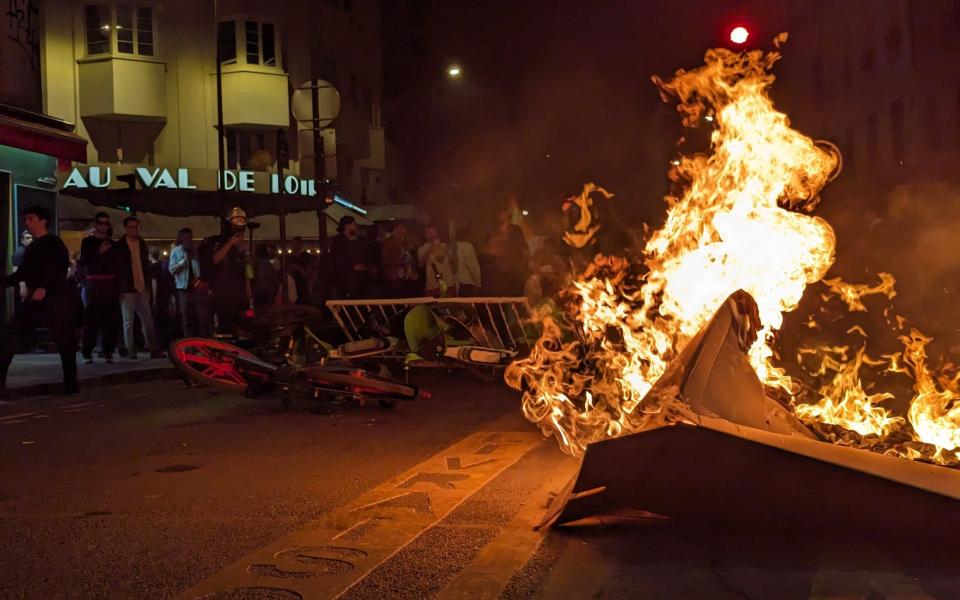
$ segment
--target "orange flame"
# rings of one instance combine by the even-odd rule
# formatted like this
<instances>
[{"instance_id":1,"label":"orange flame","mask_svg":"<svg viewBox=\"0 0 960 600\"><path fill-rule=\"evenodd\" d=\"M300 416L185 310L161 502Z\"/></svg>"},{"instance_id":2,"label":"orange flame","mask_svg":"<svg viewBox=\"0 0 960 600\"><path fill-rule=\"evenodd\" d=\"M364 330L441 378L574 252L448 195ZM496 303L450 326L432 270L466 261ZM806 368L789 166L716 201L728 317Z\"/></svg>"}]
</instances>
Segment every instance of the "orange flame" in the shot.
<instances>
[{"instance_id":1,"label":"orange flame","mask_svg":"<svg viewBox=\"0 0 960 600\"><path fill-rule=\"evenodd\" d=\"M840 169L840 155L828 144L819 144L789 127L788 117L774 108L767 91L775 78L768 72L780 55L755 51L741 54L718 48L707 52L704 66L688 72L680 69L669 83L654 78L665 100L676 98L684 126L697 126L704 115L714 116L709 155L682 156L669 175L687 184L681 197L665 197L668 209L664 225L652 233L644 249L642 268L626 259L598 255L569 291L570 310L539 315L544 330L529 356L508 366L506 383L523 392L523 414L546 434L556 436L563 450L577 456L592 442L641 430L655 423L693 417L674 386L651 398L650 389L729 295L742 288L756 300L762 327L748 354L751 364L764 385L786 391L797 417L811 424L824 423L876 439L913 433L913 443L884 449L891 454L946 463L960 460L960 373L953 365L935 372L927 366L926 347L931 340L914 329L899 338L905 350L874 360L860 347L851 357L848 345L798 349L798 365L808 356L820 357L820 364L810 375L830 378L817 389L815 404L798 403L792 392L801 386L772 362L774 337L782 325L784 313L795 309L808 284L821 280L834 261L835 233L824 220L805 214L819 202L819 191ZM894 395L864 385L859 374L865 369L906 374L914 379L914 394L905 419L881 405ZM836 277L823 281L830 291L822 299L837 295L852 313L866 311L865 296L896 297L895 278L882 272L876 285L850 284ZM580 209L580 220L564 238L573 247L584 248L599 231L591 216L591 193L611 194L591 183L571 202ZM856 324L846 332L868 338L866 330ZM804 322L808 330L821 328L811 314ZM895 329L903 331L907 319L895 315ZM883 316L891 323L889 306Z\"/></svg>"},{"instance_id":2,"label":"orange flame","mask_svg":"<svg viewBox=\"0 0 960 600\"><path fill-rule=\"evenodd\" d=\"M810 206L838 166L839 157L790 127L787 116L775 109L767 93L774 78L768 71L780 55L757 51L741 54L716 48L706 53L704 66L692 71L679 71L671 82L657 81L665 98L675 97L685 125L694 126L703 114L715 115L710 155L683 156L675 170L689 182L681 198L667 197L668 210L664 226L652 234L644 250L645 275L640 279L626 260L599 256L574 286L576 301L567 330L550 320L532 355L509 366L505 379L512 386L523 391L524 413L547 434L555 434L565 450L578 456L589 442L640 430L668 399L646 399L647 393L675 357L731 293L742 288L756 300L763 326L748 356L762 382L788 389L791 382L782 370L771 365L773 337L782 324L783 313L795 308L808 284L820 280L833 262L834 233L825 220L785 209L790 206Z\"/></svg>"},{"instance_id":3,"label":"orange flame","mask_svg":"<svg viewBox=\"0 0 960 600\"><path fill-rule=\"evenodd\" d=\"M870 394L864 391L859 375L861 367L865 362L877 364L865 356L865 347L859 348L851 361L847 357L848 347L821 348L823 359L817 375L825 375L829 370L835 373L831 381L819 388L820 401L816 404L799 404L794 407L795 413L803 420L809 422L822 422L839 426L862 435L887 435L896 427L904 423L903 417L894 417L890 411L878 405L882 401L892 399L893 395L885 392Z\"/></svg>"},{"instance_id":4,"label":"orange flame","mask_svg":"<svg viewBox=\"0 0 960 600\"><path fill-rule=\"evenodd\" d=\"M891 299L896 296L895 285L895 278L889 273L882 272L878 274L881 282L873 287L866 284L853 284L847 283L838 278L827 279L822 282L829 287L831 291L839 296L851 312L855 311L866 312L867 308L862 301L863 297L878 294L882 294Z\"/></svg>"},{"instance_id":5,"label":"orange flame","mask_svg":"<svg viewBox=\"0 0 960 600\"><path fill-rule=\"evenodd\" d=\"M940 462L960 458L960 453L952 452L953 456L948 456L946 451L953 451L960 448L960 405L957 401L960 396L957 376L936 378L926 364L926 346L932 339L924 335L912 328L909 334L900 337L900 341L904 344L903 361L910 370L914 380L915 395L910 404L907 415L918 440L936 447L936 453L932 458Z\"/></svg>"}]
</instances>

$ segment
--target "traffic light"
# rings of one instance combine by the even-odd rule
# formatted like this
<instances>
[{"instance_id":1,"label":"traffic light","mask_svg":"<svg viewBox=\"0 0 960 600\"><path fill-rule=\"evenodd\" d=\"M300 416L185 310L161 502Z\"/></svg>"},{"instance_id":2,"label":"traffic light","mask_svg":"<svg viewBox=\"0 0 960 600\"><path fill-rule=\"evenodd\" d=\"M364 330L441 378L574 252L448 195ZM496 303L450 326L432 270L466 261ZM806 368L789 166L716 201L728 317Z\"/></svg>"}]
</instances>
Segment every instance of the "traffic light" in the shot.
<instances>
[{"instance_id":1,"label":"traffic light","mask_svg":"<svg viewBox=\"0 0 960 600\"><path fill-rule=\"evenodd\" d=\"M730 30L729 40L735 44L740 45L744 44L747 40L749 36L749 31L745 27L741 26L737 26Z\"/></svg>"}]
</instances>

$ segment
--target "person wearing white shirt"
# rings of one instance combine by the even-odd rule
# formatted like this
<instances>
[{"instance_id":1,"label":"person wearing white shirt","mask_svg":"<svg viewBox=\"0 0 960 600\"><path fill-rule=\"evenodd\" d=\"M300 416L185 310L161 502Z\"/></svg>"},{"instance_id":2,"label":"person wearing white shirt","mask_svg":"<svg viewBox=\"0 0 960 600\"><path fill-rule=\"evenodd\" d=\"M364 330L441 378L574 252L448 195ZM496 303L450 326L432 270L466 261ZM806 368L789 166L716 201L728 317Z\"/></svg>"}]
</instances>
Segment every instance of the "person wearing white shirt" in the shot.
<instances>
[{"instance_id":1,"label":"person wearing white shirt","mask_svg":"<svg viewBox=\"0 0 960 600\"><path fill-rule=\"evenodd\" d=\"M481 270L474 245L470 242L465 240L458 240L455 244L453 260L457 287L457 295L464 297L479 297L482 283L481 276Z\"/></svg>"},{"instance_id":2,"label":"person wearing white shirt","mask_svg":"<svg viewBox=\"0 0 960 600\"><path fill-rule=\"evenodd\" d=\"M418 259L420 264L425 267L425 295L438 297L445 295L455 284L450 262L447 255L447 245L440 241L435 226L427 226L424 231L426 241L418 250Z\"/></svg>"}]
</instances>

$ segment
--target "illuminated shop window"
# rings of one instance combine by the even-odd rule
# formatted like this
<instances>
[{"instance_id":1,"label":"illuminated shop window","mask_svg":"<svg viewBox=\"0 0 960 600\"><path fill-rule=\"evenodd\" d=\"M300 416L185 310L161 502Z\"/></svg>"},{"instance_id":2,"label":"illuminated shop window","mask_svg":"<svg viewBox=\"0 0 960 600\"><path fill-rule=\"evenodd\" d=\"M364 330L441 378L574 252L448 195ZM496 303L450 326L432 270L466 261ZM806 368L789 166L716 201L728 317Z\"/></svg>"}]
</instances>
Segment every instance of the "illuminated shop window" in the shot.
<instances>
[{"instance_id":1,"label":"illuminated shop window","mask_svg":"<svg viewBox=\"0 0 960 600\"><path fill-rule=\"evenodd\" d=\"M87 55L128 55L153 57L156 53L154 10L152 6L138 3L102 3L85 6L85 19Z\"/></svg>"}]
</instances>

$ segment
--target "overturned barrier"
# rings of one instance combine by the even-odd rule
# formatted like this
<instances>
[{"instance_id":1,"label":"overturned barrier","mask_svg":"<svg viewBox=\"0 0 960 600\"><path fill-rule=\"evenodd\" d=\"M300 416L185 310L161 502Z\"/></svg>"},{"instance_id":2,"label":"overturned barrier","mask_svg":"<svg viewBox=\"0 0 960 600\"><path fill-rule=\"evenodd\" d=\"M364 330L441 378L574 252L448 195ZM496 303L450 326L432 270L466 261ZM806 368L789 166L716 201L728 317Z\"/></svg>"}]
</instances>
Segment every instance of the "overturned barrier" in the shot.
<instances>
[{"instance_id":1,"label":"overturned barrier","mask_svg":"<svg viewBox=\"0 0 960 600\"><path fill-rule=\"evenodd\" d=\"M442 319L450 318L463 321L470 330L476 332L477 342L491 348L506 350L518 350L531 345L533 340L526 326L531 320L531 310L526 297L420 297L416 298L344 300L332 300L325 303L348 340L353 341L370 337L368 330L374 323L389 324L403 317L409 309L415 306L426 305ZM471 327L472 322L480 326Z\"/></svg>"},{"instance_id":2,"label":"overturned barrier","mask_svg":"<svg viewBox=\"0 0 960 600\"><path fill-rule=\"evenodd\" d=\"M960 471L820 441L781 405L766 396L745 354L752 338L752 298L738 291L721 307L707 326L692 340L651 390L652 395L675 385L680 399L689 408L684 417L671 424L660 423L645 431L588 445L578 474L550 506L539 524L570 525L587 522L593 517L636 515L638 511L679 519L742 526L840 530L956 540L960 529Z\"/></svg>"}]
</instances>

